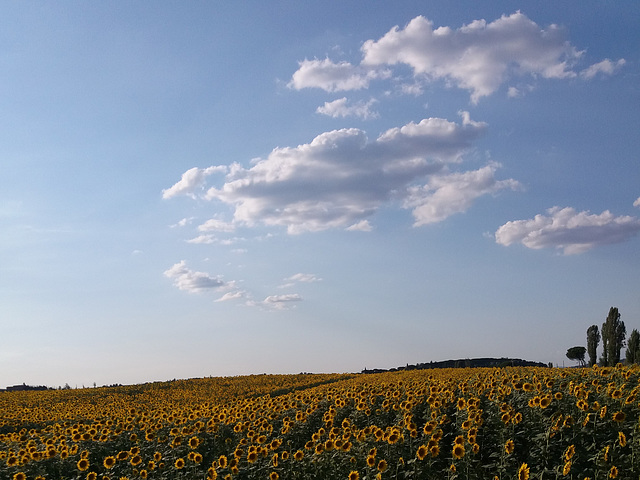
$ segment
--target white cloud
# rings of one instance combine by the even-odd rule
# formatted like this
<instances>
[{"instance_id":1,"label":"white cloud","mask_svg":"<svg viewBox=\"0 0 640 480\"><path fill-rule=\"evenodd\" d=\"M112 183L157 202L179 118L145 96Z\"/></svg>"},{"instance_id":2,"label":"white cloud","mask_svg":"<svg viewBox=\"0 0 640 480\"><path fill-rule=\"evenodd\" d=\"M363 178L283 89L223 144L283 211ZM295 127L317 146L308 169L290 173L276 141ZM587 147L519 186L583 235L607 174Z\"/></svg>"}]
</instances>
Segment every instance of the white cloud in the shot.
<instances>
[{"instance_id":1,"label":"white cloud","mask_svg":"<svg viewBox=\"0 0 640 480\"><path fill-rule=\"evenodd\" d=\"M199 191L203 188L207 176L217 172L227 172L227 166L212 166L204 169L202 169L195 167L188 170L184 173L179 181L169 188L163 190L163 198L166 199L181 195L185 195L195 197L195 193Z\"/></svg>"},{"instance_id":2,"label":"white cloud","mask_svg":"<svg viewBox=\"0 0 640 480\"><path fill-rule=\"evenodd\" d=\"M298 294L286 294L282 295L274 295L266 297L263 301L258 302L249 300L247 303L248 306L257 306L273 310L283 310L293 308L295 303L302 301L304 299Z\"/></svg>"},{"instance_id":3,"label":"white cloud","mask_svg":"<svg viewBox=\"0 0 640 480\"><path fill-rule=\"evenodd\" d=\"M521 96L521 93L519 89L515 87L509 87L507 94L509 98L515 98Z\"/></svg>"},{"instance_id":4,"label":"white cloud","mask_svg":"<svg viewBox=\"0 0 640 480\"><path fill-rule=\"evenodd\" d=\"M277 288L289 288L299 283L313 283L322 281L322 278L317 277L315 274L297 273L290 277L284 279L287 283L281 285Z\"/></svg>"},{"instance_id":5,"label":"white cloud","mask_svg":"<svg viewBox=\"0 0 640 480\"><path fill-rule=\"evenodd\" d=\"M298 273L284 280L286 280L296 282L308 283L312 283L322 281L322 278L317 277L315 274Z\"/></svg>"},{"instance_id":6,"label":"white cloud","mask_svg":"<svg viewBox=\"0 0 640 480\"><path fill-rule=\"evenodd\" d=\"M626 62L624 59L620 59L613 63L609 58L592 65L580 72L580 74L583 78L590 79L594 77L599 73L606 75L612 75L622 67Z\"/></svg>"},{"instance_id":7,"label":"white cloud","mask_svg":"<svg viewBox=\"0 0 640 480\"><path fill-rule=\"evenodd\" d=\"M242 290L236 290L234 291L228 292L226 293L221 297L215 300L215 302L221 302L240 299L246 297L246 292Z\"/></svg>"},{"instance_id":8,"label":"white cloud","mask_svg":"<svg viewBox=\"0 0 640 480\"><path fill-rule=\"evenodd\" d=\"M316 59L312 60L306 59L299 63L299 68L293 75L288 87L298 90L305 88L319 88L328 92L356 90L367 88L372 79L389 77L390 71L355 66L346 61L335 63L327 58L323 60Z\"/></svg>"},{"instance_id":9,"label":"white cloud","mask_svg":"<svg viewBox=\"0 0 640 480\"><path fill-rule=\"evenodd\" d=\"M583 54L567 40L564 29L553 24L544 29L519 11L489 22L483 19L474 21L457 29L447 26L435 28L432 22L423 16L414 17L403 29L396 26L379 39L364 41L362 48L362 60L358 66L347 62L335 63L329 59L321 60L303 60L288 86L296 89L319 88L329 91L366 89L373 78L388 78L394 76L389 67L402 64L412 68L414 80L423 84L438 80L471 92L471 102L476 103L483 97L491 95L507 81L517 77L557 79L572 78L578 75L575 68ZM624 59L613 62L607 59L583 70L580 75L587 80L599 73L611 74L624 64ZM414 95L423 91L417 83L412 86L404 86ZM508 92L513 97L514 89Z\"/></svg>"},{"instance_id":10,"label":"white cloud","mask_svg":"<svg viewBox=\"0 0 640 480\"><path fill-rule=\"evenodd\" d=\"M190 217L188 218L184 218L179 221L175 224L170 225L170 228L184 227L189 224L193 221L194 217Z\"/></svg>"},{"instance_id":11,"label":"white cloud","mask_svg":"<svg viewBox=\"0 0 640 480\"><path fill-rule=\"evenodd\" d=\"M186 240L187 243L198 244L212 244L217 242L217 238L214 235L204 234L188 240Z\"/></svg>"},{"instance_id":12,"label":"white cloud","mask_svg":"<svg viewBox=\"0 0 640 480\"><path fill-rule=\"evenodd\" d=\"M368 232L372 231L373 228L368 220L361 220L361 221L354 224L346 228L347 231L359 231Z\"/></svg>"},{"instance_id":13,"label":"white cloud","mask_svg":"<svg viewBox=\"0 0 640 480\"><path fill-rule=\"evenodd\" d=\"M437 175L432 176L426 185L410 189L410 194L405 202L405 207L412 208L415 221L414 226L420 226L441 221L454 214L464 212L469 209L476 199L487 194L494 194L504 189L510 189L514 190L520 187L519 183L512 179L498 181L495 177L495 171L500 166L496 163L492 163L475 171Z\"/></svg>"},{"instance_id":14,"label":"white cloud","mask_svg":"<svg viewBox=\"0 0 640 480\"><path fill-rule=\"evenodd\" d=\"M513 221L508 222L500 227L495 234L496 243L507 246L518 242L531 249L552 248L562 249L565 255L582 253L595 247L625 241L640 231L640 219L629 216L620 216L616 217L607 210L599 215L591 214L587 211L578 212L570 207L563 208L553 207L547 211L547 215L536 215L533 219Z\"/></svg>"},{"instance_id":15,"label":"white cloud","mask_svg":"<svg viewBox=\"0 0 640 480\"><path fill-rule=\"evenodd\" d=\"M209 188L205 198L218 200L235 208L233 223L253 226L257 224L286 227L289 234L348 227L358 223L370 216L384 203L405 196L410 185L442 169L445 164L460 161L472 142L486 130L486 124L471 120L467 112L461 112L462 123L455 123L439 118L430 118L386 131L373 141L369 140L364 131L352 128L326 132L317 136L312 142L295 147L275 148L266 159L258 160L251 168L233 167L220 188Z\"/></svg>"},{"instance_id":16,"label":"white cloud","mask_svg":"<svg viewBox=\"0 0 640 480\"><path fill-rule=\"evenodd\" d=\"M198 231L208 231L231 232L235 231L236 226L232 223L227 222L214 218L208 220L203 224L198 226Z\"/></svg>"},{"instance_id":17,"label":"white cloud","mask_svg":"<svg viewBox=\"0 0 640 480\"><path fill-rule=\"evenodd\" d=\"M378 113L371 110L372 105L377 102L374 98L367 102L359 101L352 105L348 105L348 101L346 97L344 97L331 102L327 102L322 106L317 108L316 112L322 114L335 118L353 116L365 119L379 118Z\"/></svg>"},{"instance_id":18,"label":"white cloud","mask_svg":"<svg viewBox=\"0 0 640 480\"><path fill-rule=\"evenodd\" d=\"M633 204L634 207L640 207L640 197L637 197L639 198L635 200Z\"/></svg>"},{"instance_id":19,"label":"white cloud","mask_svg":"<svg viewBox=\"0 0 640 480\"><path fill-rule=\"evenodd\" d=\"M166 277L172 279L175 286L181 290L192 292L201 292L209 290L217 290L223 288L228 288L233 287L233 282L225 282L219 277L212 277L206 273L190 270L186 265L184 260L175 264L163 273Z\"/></svg>"}]
</instances>

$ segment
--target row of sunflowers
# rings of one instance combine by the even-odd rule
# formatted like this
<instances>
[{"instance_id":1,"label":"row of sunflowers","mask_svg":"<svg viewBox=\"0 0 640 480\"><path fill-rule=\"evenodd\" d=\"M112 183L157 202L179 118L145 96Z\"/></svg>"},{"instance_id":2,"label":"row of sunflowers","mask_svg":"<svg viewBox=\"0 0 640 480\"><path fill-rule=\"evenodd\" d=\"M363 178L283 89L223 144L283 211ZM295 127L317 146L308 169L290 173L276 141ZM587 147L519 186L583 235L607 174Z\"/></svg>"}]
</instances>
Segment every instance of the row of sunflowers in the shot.
<instances>
[{"instance_id":1,"label":"row of sunflowers","mask_svg":"<svg viewBox=\"0 0 640 480\"><path fill-rule=\"evenodd\" d=\"M527 367L414 370L367 375L339 374L268 375L196 379L110 388L2 393L0 397L0 480L50 479L115 480L154 479L316 479L368 480L390 478L419 479L579 479L638 478L640 474L639 400L639 368L619 366L615 368L561 369Z\"/></svg>"}]
</instances>

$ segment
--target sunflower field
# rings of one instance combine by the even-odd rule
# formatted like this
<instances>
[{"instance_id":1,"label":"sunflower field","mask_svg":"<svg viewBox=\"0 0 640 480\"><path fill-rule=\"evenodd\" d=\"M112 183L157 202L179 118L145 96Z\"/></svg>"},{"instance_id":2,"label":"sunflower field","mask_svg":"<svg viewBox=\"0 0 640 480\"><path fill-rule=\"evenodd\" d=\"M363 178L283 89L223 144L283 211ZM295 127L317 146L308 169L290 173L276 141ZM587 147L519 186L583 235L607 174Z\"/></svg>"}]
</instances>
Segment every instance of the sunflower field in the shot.
<instances>
[{"instance_id":1,"label":"sunflower field","mask_svg":"<svg viewBox=\"0 0 640 480\"><path fill-rule=\"evenodd\" d=\"M634 479L640 478L639 368L619 366L615 368L563 369L525 367L415 370L374 374L328 374L268 375L195 379L121 387L0 393L0 480L63 479L101 480L168 479L339 479L343 480L404 479Z\"/></svg>"}]
</instances>

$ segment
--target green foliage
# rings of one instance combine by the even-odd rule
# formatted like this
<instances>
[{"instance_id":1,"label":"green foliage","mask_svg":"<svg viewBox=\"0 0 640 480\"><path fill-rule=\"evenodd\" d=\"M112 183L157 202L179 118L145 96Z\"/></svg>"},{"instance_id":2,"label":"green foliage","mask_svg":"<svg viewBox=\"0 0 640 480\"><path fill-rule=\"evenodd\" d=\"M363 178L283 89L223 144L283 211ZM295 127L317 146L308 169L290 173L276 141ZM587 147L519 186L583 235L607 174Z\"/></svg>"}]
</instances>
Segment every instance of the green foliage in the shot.
<instances>
[{"instance_id":1,"label":"green foliage","mask_svg":"<svg viewBox=\"0 0 640 480\"><path fill-rule=\"evenodd\" d=\"M600 333L597 325L591 325L587 330L587 350L589 357L589 366L595 365L597 361L597 348L601 339Z\"/></svg>"},{"instance_id":2,"label":"green foliage","mask_svg":"<svg viewBox=\"0 0 640 480\"><path fill-rule=\"evenodd\" d=\"M625 346L626 328L619 312L617 307L611 307L608 315L602 326L603 356L601 360L602 366L614 366L620 362L620 350Z\"/></svg>"},{"instance_id":3,"label":"green foliage","mask_svg":"<svg viewBox=\"0 0 640 480\"><path fill-rule=\"evenodd\" d=\"M586 351L586 348L582 346L576 346L568 349L566 355L570 360L578 361L580 364L580 366L584 366L585 362L584 360Z\"/></svg>"},{"instance_id":4,"label":"green foliage","mask_svg":"<svg viewBox=\"0 0 640 480\"><path fill-rule=\"evenodd\" d=\"M628 341L626 353L626 358L627 364L635 364L640 363L640 333L636 328L631 333Z\"/></svg>"}]
</instances>

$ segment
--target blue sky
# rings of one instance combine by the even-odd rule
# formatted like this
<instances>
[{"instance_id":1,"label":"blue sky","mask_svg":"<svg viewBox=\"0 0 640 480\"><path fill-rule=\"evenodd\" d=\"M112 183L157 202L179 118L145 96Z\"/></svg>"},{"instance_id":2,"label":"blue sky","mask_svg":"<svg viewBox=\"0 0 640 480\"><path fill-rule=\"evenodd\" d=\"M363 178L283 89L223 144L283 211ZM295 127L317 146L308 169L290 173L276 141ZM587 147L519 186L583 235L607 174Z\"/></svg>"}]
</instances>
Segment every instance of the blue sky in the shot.
<instances>
[{"instance_id":1,"label":"blue sky","mask_svg":"<svg viewBox=\"0 0 640 480\"><path fill-rule=\"evenodd\" d=\"M258 373L345 372L456 358L506 356L567 365L566 348L585 344L586 328L603 322L611 306L618 307L628 331L640 327L640 109L640 5L636 2L375 2L76 2L54 3L5 1L0 26L0 230L0 387L18 383L81 386Z\"/></svg>"}]
</instances>

